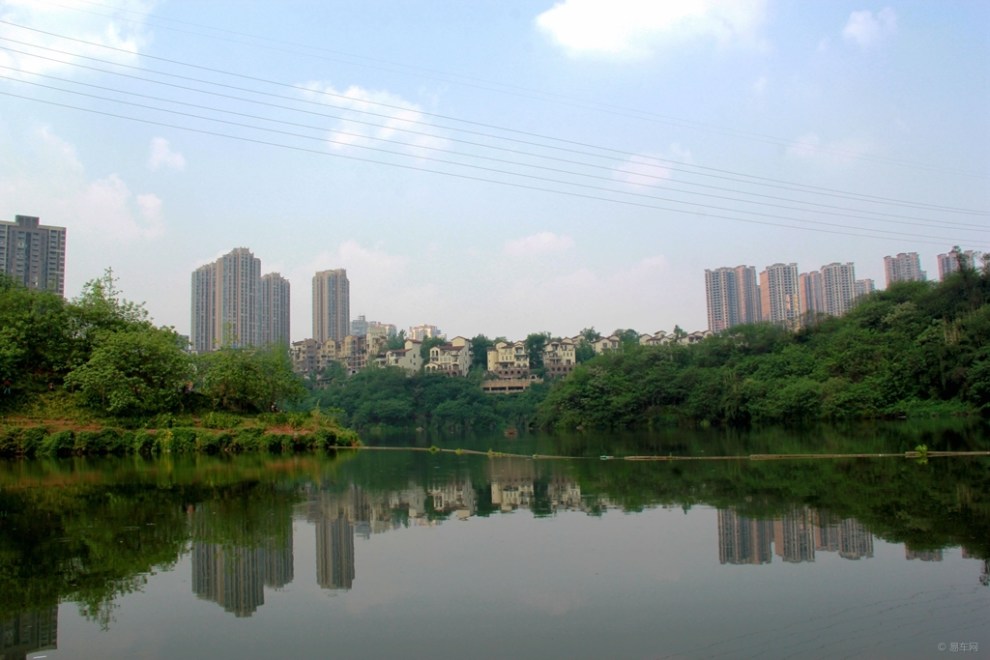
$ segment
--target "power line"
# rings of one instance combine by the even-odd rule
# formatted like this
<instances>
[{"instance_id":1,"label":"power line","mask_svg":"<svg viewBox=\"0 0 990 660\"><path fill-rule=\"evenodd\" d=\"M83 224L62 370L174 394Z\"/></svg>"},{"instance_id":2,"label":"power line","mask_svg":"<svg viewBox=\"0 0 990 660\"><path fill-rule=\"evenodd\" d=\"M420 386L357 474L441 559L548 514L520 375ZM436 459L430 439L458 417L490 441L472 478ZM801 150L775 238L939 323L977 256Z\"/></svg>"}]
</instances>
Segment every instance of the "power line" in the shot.
<instances>
[{"instance_id":1,"label":"power line","mask_svg":"<svg viewBox=\"0 0 990 660\"><path fill-rule=\"evenodd\" d=\"M897 220L878 220L882 222L895 222L899 224L961 230L965 231L967 227L982 230L982 225L969 225L962 223L935 222L927 219L868 210L859 210L791 199L755 194L759 197L782 200L799 204L807 204L825 209L811 209L816 212L828 215L859 218L864 214L877 215ZM285 125L316 130L327 130L323 127L293 122L180 101L88 83L36 73L32 76L56 80L67 83L157 101ZM613 182L611 177L542 166L475 154L466 154L433 146L414 144L377 136L368 136L336 129L335 134L345 135L419 149L445 153L523 167L534 168L555 173ZM419 131L409 131L416 135L446 139L467 144L583 166L605 169L609 172L623 174L660 181L665 180L661 176L645 174L624 169L604 168L593 164L576 161L462 140ZM369 125L384 129L383 125L340 116L301 110L287 106L179 86L180 88L236 100L328 118ZM759 204L767 207L795 211L809 210L783 204L762 202L723 195L706 193L704 199L717 199L748 204ZM690 204L694 203L650 194L650 198L677 203ZM702 195L694 191L684 191L675 186L664 185L664 189L691 195ZM118 74L154 84L173 85L126 74ZM719 207L711 208L747 213L759 212ZM67 93L78 93L52 86L38 85ZM124 102L93 95L88 95L93 98L118 102ZM703 187L719 190L727 190L721 187L696 184ZM647 185L633 182L629 185L643 187ZM41 58L64 64L70 64L63 61ZM755 193L732 191L751 196ZM388 127L403 131L403 127ZM14 69L1 64L0 68ZM831 209L837 209L851 213L839 212ZM912 223L910 219L923 221ZM12 77L0 76L16 81ZM12 51L23 54L28 54L21 51ZM695 182L682 182L690 185ZM196 117L202 119L210 119L205 117ZM108 73L115 73L99 69Z\"/></svg>"},{"instance_id":2,"label":"power line","mask_svg":"<svg viewBox=\"0 0 990 660\"><path fill-rule=\"evenodd\" d=\"M778 187L788 190L812 194L840 196L862 202L895 205L923 210L984 216L990 215L984 211L924 203L821 187L698 165L670 159L642 155L592 144L494 125L426 111L421 109L366 99L361 99L362 103L398 111L413 112L426 116L462 124L500 131L515 135L551 141L556 145L526 142L516 137L515 141L550 149L567 150L578 147L626 157L639 157L659 164L664 167L671 165L693 168L690 172L696 175L723 178L727 174L735 182L743 181L751 184ZM314 90L305 87L167 58L145 54L141 57L171 64L295 90L304 93L315 94L352 101L347 95L325 90ZM133 55L130 51L13 23L5 20L0 20L0 24L5 24L53 37L126 54ZM222 83L204 81L175 74L145 69L117 63L111 64L182 79L192 80L218 86L264 94L255 90L247 90ZM82 55L35 46L41 48L86 59L97 59ZM511 139L484 133L486 137L500 139ZM16 43L26 43L7 38ZM450 129L461 131L466 129Z\"/></svg>"},{"instance_id":3,"label":"power line","mask_svg":"<svg viewBox=\"0 0 990 660\"><path fill-rule=\"evenodd\" d=\"M910 237L918 242L944 246L946 241L944 237L929 237L893 232L879 232L875 230L856 228L857 232L833 230L817 227L806 227L698 211L674 209L636 201L544 187L539 185L495 179L401 163L397 163L303 147L186 126L92 109L8 92L0 91L3 95L108 117L251 143L325 156L335 157L415 171L432 173L467 180L496 184L541 192L547 192L577 198L609 202L647 209L667 211L711 218L769 226L864 238L889 239L892 234ZM521 176L515 173L503 171L499 173ZM237 124L220 120L211 120L233 125ZM481 170L499 171L471 166ZM570 182L556 182L574 186ZM537 176L528 178L540 180ZM363 148L380 151L370 147ZM543 182L555 182L550 179Z\"/></svg>"},{"instance_id":4,"label":"power line","mask_svg":"<svg viewBox=\"0 0 990 660\"><path fill-rule=\"evenodd\" d=\"M210 39L257 47L259 43L266 49L298 55L392 72L412 72L421 77L524 98L537 99L628 118L711 132L779 146L791 146L794 140L748 131L743 131L621 106L562 95L512 84L480 80L473 76L468 76L331 49L288 41L152 14L146 14L158 22L158 27L182 34L190 34ZM821 152L921 170L987 179L989 174L970 172L899 159L853 153L843 149L825 148ZM174 23L251 40L247 42L226 36L219 36L195 32L161 24L159 22ZM53 3L65 9L110 18L117 18L109 14ZM89 6L107 7L99 3L83 1ZM115 9L116 13L137 13L129 10ZM140 25L143 21L124 19ZM338 56L329 58L326 53ZM340 57L352 58L355 62Z\"/></svg>"}]
</instances>

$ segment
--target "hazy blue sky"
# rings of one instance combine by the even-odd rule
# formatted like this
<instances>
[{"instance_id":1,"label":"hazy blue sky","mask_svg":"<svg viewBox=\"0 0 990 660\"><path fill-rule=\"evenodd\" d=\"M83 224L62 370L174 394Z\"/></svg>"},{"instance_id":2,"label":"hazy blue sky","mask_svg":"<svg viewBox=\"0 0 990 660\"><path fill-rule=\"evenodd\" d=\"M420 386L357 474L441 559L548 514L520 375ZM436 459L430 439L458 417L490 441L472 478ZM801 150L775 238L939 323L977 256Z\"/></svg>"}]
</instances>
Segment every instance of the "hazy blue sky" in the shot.
<instances>
[{"instance_id":1,"label":"hazy blue sky","mask_svg":"<svg viewBox=\"0 0 990 660\"><path fill-rule=\"evenodd\" d=\"M126 298L144 302L156 321L189 333L191 270L241 245L261 259L263 272L279 271L292 282L292 339L311 335L311 277L316 270L346 267L351 283L351 312L403 327L430 322L453 334L522 337L536 330L571 336L584 327L694 330L706 327L704 269L795 261L802 272L849 260L883 287L883 256L917 250L931 278L937 276L934 257L955 245L990 251L990 2L967 2L550 0L324 2L0 0L0 220L24 213L68 228L67 296L76 296L84 282L112 266Z\"/></svg>"}]
</instances>

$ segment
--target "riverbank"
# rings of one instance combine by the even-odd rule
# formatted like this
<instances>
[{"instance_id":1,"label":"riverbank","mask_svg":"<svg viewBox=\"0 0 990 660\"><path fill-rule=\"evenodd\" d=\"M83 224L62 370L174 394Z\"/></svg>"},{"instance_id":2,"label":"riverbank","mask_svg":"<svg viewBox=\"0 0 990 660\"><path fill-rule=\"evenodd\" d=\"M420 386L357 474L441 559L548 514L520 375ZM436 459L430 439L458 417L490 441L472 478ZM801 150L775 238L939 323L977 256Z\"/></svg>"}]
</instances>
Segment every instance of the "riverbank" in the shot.
<instances>
[{"instance_id":1,"label":"riverbank","mask_svg":"<svg viewBox=\"0 0 990 660\"><path fill-rule=\"evenodd\" d=\"M148 455L194 453L226 453L263 452L278 454L332 449L360 446L360 440L356 432L342 427L329 417L314 413L272 413L250 416L208 414L202 417L161 416L142 422L138 420L109 421L56 418L46 419L7 417L0 426L0 457L17 458L143 454Z\"/></svg>"}]
</instances>

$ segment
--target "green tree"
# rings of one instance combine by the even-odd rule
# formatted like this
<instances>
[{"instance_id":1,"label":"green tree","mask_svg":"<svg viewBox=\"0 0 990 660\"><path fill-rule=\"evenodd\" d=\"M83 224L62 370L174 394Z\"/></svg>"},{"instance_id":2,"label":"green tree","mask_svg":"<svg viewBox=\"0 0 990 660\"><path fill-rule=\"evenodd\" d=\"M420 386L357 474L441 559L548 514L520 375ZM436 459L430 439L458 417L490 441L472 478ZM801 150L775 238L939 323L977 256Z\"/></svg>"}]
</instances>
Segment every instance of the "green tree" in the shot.
<instances>
[{"instance_id":1,"label":"green tree","mask_svg":"<svg viewBox=\"0 0 990 660\"><path fill-rule=\"evenodd\" d=\"M69 304L70 316L70 331L73 338L74 357L72 367L85 363L92 351L99 335L104 332L151 326L143 304L134 303L123 298L112 269L108 268L101 277L93 279L85 283L81 294Z\"/></svg>"},{"instance_id":2,"label":"green tree","mask_svg":"<svg viewBox=\"0 0 990 660\"><path fill-rule=\"evenodd\" d=\"M538 374L542 373L543 365L544 349L551 336L549 332L543 332L539 333L530 333L524 341L529 361L531 371Z\"/></svg>"},{"instance_id":3,"label":"green tree","mask_svg":"<svg viewBox=\"0 0 990 660\"><path fill-rule=\"evenodd\" d=\"M619 338L621 347L625 349L626 348L639 346L639 333L633 329L617 329L613 334Z\"/></svg>"},{"instance_id":4,"label":"green tree","mask_svg":"<svg viewBox=\"0 0 990 660\"><path fill-rule=\"evenodd\" d=\"M387 339L386 344L386 350L399 350L404 349L406 336L405 335L405 330L399 330L397 334Z\"/></svg>"},{"instance_id":5,"label":"green tree","mask_svg":"<svg viewBox=\"0 0 990 660\"><path fill-rule=\"evenodd\" d=\"M483 373L487 371L488 365L487 359L488 349L495 345L495 340L490 339L483 334L479 334L470 339L472 354L472 361L471 368L474 373Z\"/></svg>"},{"instance_id":6,"label":"green tree","mask_svg":"<svg viewBox=\"0 0 990 660\"><path fill-rule=\"evenodd\" d=\"M64 300L55 293L30 290L5 275L0 274L0 384L0 405L14 400L26 392L44 388L53 383L60 383L68 365L71 353L70 315Z\"/></svg>"},{"instance_id":7,"label":"green tree","mask_svg":"<svg viewBox=\"0 0 990 660\"><path fill-rule=\"evenodd\" d=\"M578 335L589 343L593 343L598 340L602 338L601 333L596 330L593 326L582 329Z\"/></svg>"},{"instance_id":8,"label":"green tree","mask_svg":"<svg viewBox=\"0 0 990 660\"><path fill-rule=\"evenodd\" d=\"M582 337L575 348L575 359L578 364L581 364L595 357L596 353L591 342Z\"/></svg>"},{"instance_id":9,"label":"green tree","mask_svg":"<svg viewBox=\"0 0 990 660\"><path fill-rule=\"evenodd\" d=\"M88 360L68 374L65 380L66 386L78 390L85 405L115 415L150 414L178 409L184 389L193 375L192 359L182 348L182 338L169 328L136 327L114 332L104 331L94 339L94 347Z\"/></svg>"},{"instance_id":10,"label":"green tree","mask_svg":"<svg viewBox=\"0 0 990 660\"><path fill-rule=\"evenodd\" d=\"M292 371L290 359L286 351L278 347L259 348L225 348L199 356L199 391L208 398L214 408L236 412L263 412L275 409L284 404L301 400L305 395L305 388L300 377Z\"/></svg>"}]
</instances>

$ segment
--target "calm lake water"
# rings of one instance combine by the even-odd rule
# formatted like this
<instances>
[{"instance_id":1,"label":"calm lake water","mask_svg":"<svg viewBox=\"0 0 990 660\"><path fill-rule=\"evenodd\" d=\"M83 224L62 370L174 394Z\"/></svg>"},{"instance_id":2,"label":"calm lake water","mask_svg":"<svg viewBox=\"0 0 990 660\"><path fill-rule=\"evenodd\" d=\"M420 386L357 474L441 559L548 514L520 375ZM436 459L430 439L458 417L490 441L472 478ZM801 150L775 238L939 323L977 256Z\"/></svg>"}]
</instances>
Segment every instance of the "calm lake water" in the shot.
<instances>
[{"instance_id":1,"label":"calm lake water","mask_svg":"<svg viewBox=\"0 0 990 660\"><path fill-rule=\"evenodd\" d=\"M440 440L386 437L371 442L413 445L422 450L360 450L334 456L133 458L0 463L0 659L19 658L941 658L990 654L990 458L635 461L620 458L640 454L706 457L809 449L817 453L856 450L903 452L924 441L930 449L986 450L986 430L926 430L878 427L869 430L743 435L599 436L447 439L442 446L518 453L514 457L421 451ZM534 459L533 453L573 457Z\"/></svg>"}]
</instances>

